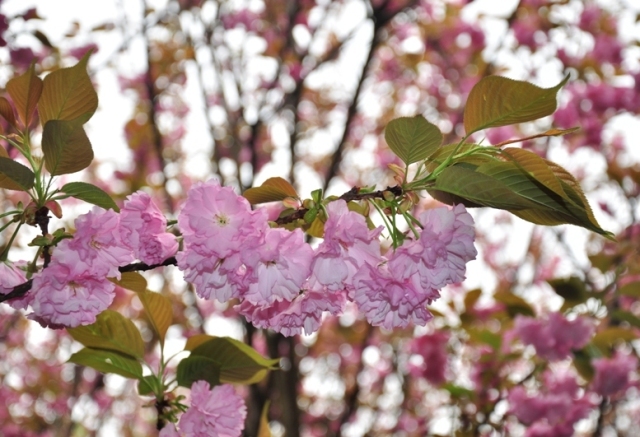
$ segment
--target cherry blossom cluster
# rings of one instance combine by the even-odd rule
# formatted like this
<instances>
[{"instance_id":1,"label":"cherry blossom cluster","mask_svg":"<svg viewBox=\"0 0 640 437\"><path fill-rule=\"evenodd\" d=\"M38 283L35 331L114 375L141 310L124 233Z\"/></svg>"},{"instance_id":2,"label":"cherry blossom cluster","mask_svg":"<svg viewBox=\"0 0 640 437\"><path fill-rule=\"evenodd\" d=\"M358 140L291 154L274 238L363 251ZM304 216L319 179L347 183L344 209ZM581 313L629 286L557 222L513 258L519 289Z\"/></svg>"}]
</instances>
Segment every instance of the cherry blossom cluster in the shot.
<instances>
[{"instance_id":1,"label":"cherry blossom cluster","mask_svg":"<svg viewBox=\"0 0 640 437\"><path fill-rule=\"evenodd\" d=\"M411 322L423 326L432 316L425 307L439 296L439 290L444 286L464 279L465 264L476 257L473 220L461 204L452 209L444 207L423 212L418 219L421 226L418 238L410 239L388 256L382 256L380 240L381 228L370 230L363 216L348 209L346 201L336 200L327 205L328 218L324 227L324 239L315 250L305 242L302 231L269 227L265 209L252 210L249 203L228 187L221 187L216 180L192 186L178 221L184 240L184 250L177 255L178 267L185 272L185 279L195 285L197 294L204 299L214 298L222 302L238 298L237 310L257 327L273 329L288 336L304 332L308 334L318 329L324 312L335 315L341 312L348 301L354 302L371 324L389 329L406 326Z\"/></svg>"},{"instance_id":2,"label":"cherry blossom cluster","mask_svg":"<svg viewBox=\"0 0 640 437\"><path fill-rule=\"evenodd\" d=\"M273 329L287 336L316 331L325 312L336 315L341 313L347 302L354 302L372 325L388 328L405 327L411 322L423 326L432 316L426 306L439 297L439 290L446 285L464 280L465 263L475 258L473 220L461 204L451 209L444 207L425 211L419 216L415 234L395 250L382 254L380 239L382 227L370 230L364 216L350 210L343 199L327 204L328 219L325 224L324 239L315 250L305 241L303 231L269 227L266 209L252 209L248 201L230 189L213 180L192 186L178 220L185 248L175 256L187 282L194 283L198 296L223 302L238 299L236 309L257 327ZM76 232L72 238L61 241L54 250L49 265L33 277L32 290L23 297L10 301L15 308L32 307L31 318L49 327L72 327L94 323L97 315L111 305L115 292L115 284L107 278L120 278L119 268L137 259L150 265L159 264L176 254L178 247L175 235L166 232L166 220L147 194L138 192L128 198L120 213L96 207L75 221ZM15 265L2 264L1 292L5 292L26 280L23 272Z\"/></svg>"},{"instance_id":3,"label":"cherry blossom cluster","mask_svg":"<svg viewBox=\"0 0 640 437\"><path fill-rule=\"evenodd\" d=\"M120 278L119 267L130 263L137 259L147 264L157 264L174 255L179 247L175 235L166 232L167 220L146 192L138 192L128 197L120 213L96 207L88 213L80 216L75 221L75 233L72 238L61 241L55 248L49 265L34 276L31 291L21 298L8 301L14 308L23 309L30 305L32 312L29 317L51 328L74 327L94 323L97 315L109 307L115 296L115 284L106 278ZM14 286L26 281L25 275L18 265L0 264L0 292L6 293Z\"/></svg>"}]
</instances>

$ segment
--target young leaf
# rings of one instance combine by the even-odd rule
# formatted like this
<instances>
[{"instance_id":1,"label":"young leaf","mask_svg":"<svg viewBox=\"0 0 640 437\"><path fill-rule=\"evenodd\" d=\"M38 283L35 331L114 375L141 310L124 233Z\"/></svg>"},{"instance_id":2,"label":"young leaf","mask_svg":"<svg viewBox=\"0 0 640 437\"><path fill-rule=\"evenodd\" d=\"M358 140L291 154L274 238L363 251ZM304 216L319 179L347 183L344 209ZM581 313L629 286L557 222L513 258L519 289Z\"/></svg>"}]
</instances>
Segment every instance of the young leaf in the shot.
<instances>
[{"instance_id":1,"label":"young leaf","mask_svg":"<svg viewBox=\"0 0 640 437\"><path fill-rule=\"evenodd\" d=\"M195 382L199 380L206 380L212 387L216 385L220 384L220 367L216 361L208 357L193 355L181 360L177 367L176 378L179 385L185 387L190 387Z\"/></svg>"},{"instance_id":2,"label":"young leaf","mask_svg":"<svg viewBox=\"0 0 640 437\"><path fill-rule=\"evenodd\" d=\"M258 431L257 433L257 437L273 437L270 429L268 417L268 413L270 405L270 401L267 400L264 404L260 418Z\"/></svg>"},{"instance_id":3,"label":"young leaf","mask_svg":"<svg viewBox=\"0 0 640 437\"><path fill-rule=\"evenodd\" d=\"M81 124L76 121L50 120L44 126L42 137L42 149L44 156L46 169L53 175L70 174L81 170L89 166L94 157L91 144Z\"/></svg>"},{"instance_id":4,"label":"young leaf","mask_svg":"<svg viewBox=\"0 0 640 437\"><path fill-rule=\"evenodd\" d=\"M23 74L8 81L6 87L7 91L11 97L17 109L19 119L26 128L31 122L33 114L43 89L43 82L35 73L35 66L33 63L28 70Z\"/></svg>"},{"instance_id":5,"label":"young leaf","mask_svg":"<svg viewBox=\"0 0 640 437\"><path fill-rule=\"evenodd\" d=\"M403 117L395 119L388 123L385 130L385 139L390 148L401 160L407 164L414 163L427 158L435 152L441 144L443 139L442 134L436 126L430 123L421 114L413 117Z\"/></svg>"},{"instance_id":6,"label":"young leaf","mask_svg":"<svg viewBox=\"0 0 640 437\"><path fill-rule=\"evenodd\" d=\"M0 188L21 191L26 191L30 189L34 186L35 176L33 172L27 167L9 158L0 155ZM3 152L7 153L2 149Z\"/></svg>"},{"instance_id":7,"label":"young leaf","mask_svg":"<svg viewBox=\"0 0 640 437\"><path fill-rule=\"evenodd\" d=\"M86 123L96 111L98 104L97 94L87 72L87 65L90 53L89 51L75 66L54 71L45 77L42 89L42 95L38 105L38 110L43 128L49 120L58 120L77 121L80 125Z\"/></svg>"},{"instance_id":8,"label":"young leaf","mask_svg":"<svg viewBox=\"0 0 640 437\"><path fill-rule=\"evenodd\" d=\"M60 191L68 196L99 206L105 209L111 209L119 213L119 208L110 196L104 191L95 185L83 182L72 182L64 185L60 190Z\"/></svg>"},{"instance_id":9,"label":"young leaf","mask_svg":"<svg viewBox=\"0 0 640 437\"><path fill-rule=\"evenodd\" d=\"M258 382L264 378L269 370L276 369L280 359L267 359L263 357L254 349L244 343L228 337L215 337L194 348L191 352L191 356L199 356L206 357L216 362L220 369L220 382L250 384Z\"/></svg>"},{"instance_id":10,"label":"young leaf","mask_svg":"<svg viewBox=\"0 0 640 437\"><path fill-rule=\"evenodd\" d=\"M101 372L118 374L127 378L138 379L143 377L141 364L133 358L113 351L89 348L84 348L75 353L69 358L69 362L90 367Z\"/></svg>"},{"instance_id":11,"label":"young leaf","mask_svg":"<svg viewBox=\"0 0 640 437\"><path fill-rule=\"evenodd\" d=\"M140 273L136 272L125 272L121 274L121 279L118 280L114 278L109 280L116 284L125 289L137 292L142 292L146 291L147 287L147 281Z\"/></svg>"},{"instance_id":12,"label":"young leaf","mask_svg":"<svg viewBox=\"0 0 640 437\"><path fill-rule=\"evenodd\" d=\"M131 357L139 359L143 358L144 352L144 344L140 333L131 320L112 310L106 310L98 315L96 322L90 325L67 329L70 335L77 341L89 348L101 349L118 352Z\"/></svg>"},{"instance_id":13,"label":"young leaf","mask_svg":"<svg viewBox=\"0 0 640 437\"><path fill-rule=\"evenodd\" d=\"M298 199L298 195L293 186L289 182L282 178L278 177L274 177L266 180L261 186L247 189L242 195L253 205L258 204L284 200L289 197Z\"/></svg>"},{"instance_id":14,"label":"young leaf","mask_svg":"<svg viewBox=\"0 0 640 437\"><path fill-rule=\"evenodd\" d=\"M552 114L557 108L556 94L561 87L565 85L569 78L567 75L556 87L545 89L527 82L514 80L498 76L489 76L480 80L471 90L464 111L464 122L465 130L468 134L491 127L497 127L535 120Z\"/></svg>"},{"instance_id":15,"label":"young leaf","mask_svg":"<svg viewBox=\"0 0 640 437\"><path fill-rule=\"evenodd\" d=\"M164 296L158 293L152 292L146 290L137 294L144 307L147 316L154 330L158 334L161 345L164 345L164 340L166 332L173 321L173 314L171 302Z\"/></svg>"},{"instance_id":16,"label":"young leaf","mask_svg":"<svg viewBox=\"0 0 640 437\"><path fill-rule=\"evenodd\" d=\"M16 127L16 121L14 111L12 106L6 98L0 96L0 114L11 126Z\"/></svg>"}]
</instances>

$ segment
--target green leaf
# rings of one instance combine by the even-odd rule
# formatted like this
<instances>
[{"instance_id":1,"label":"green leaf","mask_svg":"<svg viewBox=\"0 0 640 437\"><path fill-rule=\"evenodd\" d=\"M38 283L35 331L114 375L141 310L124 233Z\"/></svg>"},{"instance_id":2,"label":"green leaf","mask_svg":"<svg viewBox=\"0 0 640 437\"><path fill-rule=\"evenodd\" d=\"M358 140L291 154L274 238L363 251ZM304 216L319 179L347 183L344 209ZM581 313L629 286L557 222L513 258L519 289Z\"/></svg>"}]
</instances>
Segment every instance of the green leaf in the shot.
<instances>
[{"instance_id":1,"label":"green leaf","mask_svg":"<svg viewBox=\"0 0 640 437\"><path fill-rule=\"evenodd\" d=\"M110 196L104 191L95 185L83 182L72 182L64 185L60 190L60 191L68 196L99 206L105 209L111 209L119 213L119 208Z\"/></svg>"},{"instance_id":2,"label":"green leaf","mask_svg":"<svg viewBox=\"0 0 640 437\"><path fill-rule=\"evenodd\" d=\"M34 186L35 176L33 172L27 167L7 157L0 156L0 188L21 191L26 191L30 189Z\"/></svg>"},{"instance_id":3,"label":"green leaf","mask_svg":"<svg viewBox=\"0 0 640 437\"><path fill-rule=\"evenodd\" d=\"M603 355L610 356L613 349L616 344L622 342L629 342L636 339L637 335L629 329L627 329L620 327L610 327L597 333L592 340L592 343L601 351Z\"/></svg>"},{"instance_id":4,"label":"green leaf","mask_svg":"<svg viewBox=\"0 0 640 437\"><path fill-rule=\"evenodd\" d=\"M69 362L90 367L101 372L118 374L127 378L138 379L142 378L142 367L140 363L131 357L107 350L87 348L84 348L70 356Z\"/></svg>"},{"instance_id":5,"label":"green leaf","mask_svg":"<svg viewBox=\"0 0 640 437\"><path fill-rule=\"evenodd\" d=\"M460 164L448 167L444 169L436 180L433 189L428 191L437 190L454 195L472 202L472 206L485 206L512 211L520 209L528 209L537 207L536 203L517 194L506 184L492 176L477 172L475 167Z\"/></svg>"},{"instance_id":6,"label":"green leaf","mask_svg":"<svg viewBox=\"0 0 640 437\"><path fill-rule=\"evenodd\" d=\"M636 297L640 297L640 281L636 281L634 282L626 283L618 289L618 294L623 295Z\"/></svg>"},{"instance_id":7,"label":"green leaf","mask_svg":"<svg viewBox=\"0 0 640 437\"><path fill-rule=\"evenodd\" d=\"M38 104L38 110L42 127L46 125L49 120L58 120L77 121L79 125L86 123L96 111L98 104L97 94L87 72L87 65L90 53L87 53L75 66L57 70L46 76L43 82L42 95Z\"/></svg>"},{"instance_id":8,"label":"green leaf","mask_svg":"<svg viewBox=\"0 0 640 437\"><path fill-rule=\"evenodd\" d=\"M147 316L155 332L158 334L162 346L163 345L166 333L173 320L173 315L171 302L163 295L145 290L146 291L138 292L138 296L143 305Z\"/></svg>"},{"instance_id":9,"label":"green leaf","mask_svg":"<svg viewBox=\"0 0 640 437\"><path fill-rule=\"evenodd\" d=\"M247 189L243 194L243 195L252 205L277 201L281 201L289 197L298 199L298 195L293 186L289 182L282 178L278 177L274 177L266 180L261 186Z\"/></svg>"},{"instance_id":10,"label":"green leaf","mask_svg":"<svg viewBox=\"0 0 640 437\"><path fill-rule=\"evenodd\" d=\"M385 130L385 139L391 150L404 162L408 165L427 158L431 155L438 149L442 142L443 138L442 134L436 126L430 123L421 114L413 117L404 117L395 119L388 123Z\"/></svg>"},{"instance_id":11,"label":"green leaf","mask_svg":"<svg viewBox=\"0 0 640 437\"><path fill-rule=\"evenodd\" d=\"M535 313L531 306L525 300L511 292L507 291L499 291L493 296L497 301L502 303L506 305L508 314L513 319L517 314L521 314L534 317Z\"/></svg>"},{"instance_id":12,"label":"green leaf","mask_svg":"<svg viewBox=\"0 0 640 437\"><path fill-rule=\"evenodd\" d=\"M254 349L247 345L237 340L227 337L214 337L200 344L191 350L191 356L203 356L215 361L220 369L220 381L226 383L233 383L250 384L258 382L264 378L269 370L276 369L280 359L267 359L263 357Z\"/></svg>"},{"instance_id":13,"label":"green leaf","mask_svg":"<svg viewBox=\"0 0 640 437\"><path fill-rule=\"evenodd\" d=\"M561 181L557 177L549 166L547 161L539 156L535 153L524 149L516 148L506 148L501 151L503 157L516 164L520 170L528 174L537 181L562 198L569 199L562 187Z\"/></svg>"},{"instance_id":14,"label":"green leaf","mask_svg":"<svg viewBox=\"0 0 640 437\"><path fill-rule=\"evenodd\" d=\"M580 350L578 351L573 351L574 358L573 359L573 364L580 376L587 381L591 381L594 375L594 369L591 363L591 358L588 353L585 352L585 350Z\"/></svg>"},{"instance_id":15,"label":"green leaf","mask_svg":"<svg viewBox=\"0 0 640 437\"><path fill-rule=\"evenodd\" d=\"M134 358L142 359L144 354L144 343L139 331L131 320L112 310L106 310L99 314L95 323L90 325L73 328L67 328L67 330L74 339L89 348L102 349L118 352Z\"/></svg>"},{"instance_id":16,"label":"green leaf","mask_svg":"<svg viewBox=\"0 0 640 437\"><path fill-rule=\"evenodd\" d=\"M220 384L220 368L218 363L214 360L210 358L196 355L197 356L190 356L181 360L177 367L177 373L176 377L179 385L185 387L190 387L195 381L203 380L207 381L212 387L216 385Z\"/></svg>"},{"instance_id":17,"label":"green leaf","mask_svg":"<svg viewBox=\"0 0 640 437\"><path fill-rule=\"evenodd\" d=\"M449 392L453 397L458 398L472 398L474 394L474 391L451 383L446 383L441 387Z\"/></svg>"},{"instance_id":18,"label":"green leaf","mask_svg":"<svg viewBox=\"0 0 640 437\"><path fill-rule=\"evenodd\" d=\"M35 66L33 63L28 70L23 74L8 81L6 87L7 91L11 97L17 110L19 118L24 126L28 127L31 122L33 114L43 89L43 82L35 73Z\"/></svg>"},{"instance_id":19,"label":"green leaf","mask_svg":"<svg viewBox=\"0 0 640 437\"><path fill-rule=\"evenodd\" d=\"M611 312L611 316L612 320L629 323L632 327L640 328L640 318L631 313L627 311L619 310L615 310Z\"/></svg>"},{"instance_id":20,"label":"green leaf","mask_svg":"<svg viewBox=\"0 0 640 437\"><path fill-rule=\"evenodd\" d=\"M155 393L162 393L161 383L158 379L156 375L148 375L141 378L138 383L138 391L141 396L147 395L151 395Z\"/></svg>"},{"instance_id":21,"label":"green leaf","mask_svg":"<svg viewBox=\"0 0 640 437\"><path fill-rule=\"evenodd\" d=\"M496 127L531 121L550 115L557 109L556 95L559 89L566 84L569 78L567 75L556 87L545 89L527 82L514 80L498 76L489 76L482 79L474 86L469 95L464 112L464 124L467 135L491 127Z\"/></svg>"},{"instance_id":22,"label":"green leaf","mask_svg":"<svg viewBox=\"0 0 640 437\"><path fill-rule=\"evenodd\" d=\"M42 149L47 170L53 175L70 174L84 169L89 166L94 156L91 144L81 124L75 121L53 120L49 120L44 126L42 137Z\"/></svg>"},{"instance_id":23,"label":"green leaf","mask_svg":"<svg viewBox=\"0 0 640 437\"><path fill-rule=\"evenodd\" d=\"M12 106L6 98L0 96L0 114L11 126L16 127L16 121L14 111Z\"/></svg>"},{"instance_id":24,"label":"green leaf","mask_svg":"<svg viewBox=\"0 0 640 437\"><path fill-rule=\"evenodd\" d=\"M583 303L587 300L588 296L586 287L584 283L580 278L574 276L567 278L560 278L547 281L548 283L559 296L561 296L570 307Z\"/></svg>"}]
</instances>

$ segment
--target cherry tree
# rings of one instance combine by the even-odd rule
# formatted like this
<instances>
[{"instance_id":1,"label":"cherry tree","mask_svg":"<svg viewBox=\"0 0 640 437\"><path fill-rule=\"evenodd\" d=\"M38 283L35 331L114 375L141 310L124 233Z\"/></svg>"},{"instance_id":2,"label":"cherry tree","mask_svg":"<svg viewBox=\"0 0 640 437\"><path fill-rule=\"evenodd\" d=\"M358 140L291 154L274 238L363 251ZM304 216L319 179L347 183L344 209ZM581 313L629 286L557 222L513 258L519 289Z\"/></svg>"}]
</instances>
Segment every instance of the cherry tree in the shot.
<instances>
[{"instance_id":1,"label":"cherry tree","mask_svg":"<svg viewBox=\"0 0 640 437\"><path fill-rule=\"evenodd\" d=\"M0 184L2 188L0 290L2 329L2 430L5 435L81 435L116 431L128 435L344 435L429 434L549 436L627 432L636 422L638 296L637 163L628 131L638 111L639 73L633 7L619 1L604 7L595 2L524 0L498 10L483 11L478 1L251 2L179 1L147 3L137 12L127 10L89 30L77 24L64 41L52 41L42 30L39 8L1 16L1 42L7 62L1 116ZM134 105L129 121L122 127L131 166L104 174L109 165L94 158L91 128L97 108L106 104L91 76L112 69ZM144 59L138 72L121 72L130 56ZM236 337L222 331L220 321L236 328ZM120 41L116 51L101 42L108 38Z\"/></svg>"}]
</instances>

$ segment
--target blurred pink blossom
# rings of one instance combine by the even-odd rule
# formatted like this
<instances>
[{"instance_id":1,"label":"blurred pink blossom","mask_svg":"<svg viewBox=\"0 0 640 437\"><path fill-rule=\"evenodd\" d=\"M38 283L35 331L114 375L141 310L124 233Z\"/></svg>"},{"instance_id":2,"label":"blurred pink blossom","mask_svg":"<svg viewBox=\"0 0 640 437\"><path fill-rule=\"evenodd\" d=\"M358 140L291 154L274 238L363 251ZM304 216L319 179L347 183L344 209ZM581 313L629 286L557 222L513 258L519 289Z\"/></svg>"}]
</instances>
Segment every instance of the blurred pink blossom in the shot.
<instances>
[{"instance_id":1,"label":"blurred pink blossom","mask_svg":"<svg viewBox=\"0 0 640 437\"><path fill-rule=\"evenodd\" d=\"M538 355L545 359L552 360L559 360L568 357L572 350L579 349L585 346L590 340L594 332L594 327L591 321L583 317L579 317L572 321L567 320L561 313L554 312L549 314L547 319L527 317L520 315L516 317L513 329L523 343L534 346Z\"/></svg>"},{"instance_id":2,"label":"blurred pink blossom","mask_svg":"<svg viewBox=\"0 0 640 437\"><path fill-rule=\"evenodd\" d=\"M594 391L602 396L614 396L621 393L631 386L631 373L637 371L638 365L638 360L635 356L618 351L610 358L597 358L592 361L592 365L595 371L595 375L590 386Z\"/></svg>"}]
</instances>

